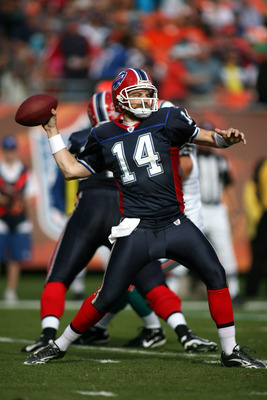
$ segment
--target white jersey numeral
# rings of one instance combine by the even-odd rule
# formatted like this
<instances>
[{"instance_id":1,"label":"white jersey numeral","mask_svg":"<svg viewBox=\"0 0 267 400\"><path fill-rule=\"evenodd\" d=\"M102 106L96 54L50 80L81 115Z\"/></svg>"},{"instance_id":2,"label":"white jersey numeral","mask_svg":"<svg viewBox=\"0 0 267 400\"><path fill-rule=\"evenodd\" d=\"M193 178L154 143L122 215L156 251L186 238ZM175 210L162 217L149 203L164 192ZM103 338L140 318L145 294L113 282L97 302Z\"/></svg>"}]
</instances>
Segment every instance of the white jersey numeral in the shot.
<instances>
[{"instance_id":1,"label":"white jersey numeral","mask_svg":"<svg viewBox=\"0 0 267 400\"><path fill-rule=\"evenodd\" d=\"M122 172L121 178L124 184L127 184L135 181L136 179L135 173L130 171L129 168L125 155L123 143L122 141L115 143L111 150L113 155L116 156L118 161L120 165L120 168Z\"/></svg>"},{"instance_id":2,"label":"white jersey numeral","mask_svg":"<svg viewBox=\"0 0 267 400\"><path fill-rule=\"evenodd\" d=\"M146 133L138 137L133 156L133 159L138 167L147 166L147 172L150 177L160 174L164 172L160 159L159 153L155 151L154 144L152 138L151 133ZM122 141L121 141L114 144L112 148L112 152L114 156L116 156L123 174L121 176L123 183L127 184L136 181L136 177L135 173L130 171L125 155L124 147Z\"/></svg>"},{"instance_id":3,"label":"white jersey numeral","mask_svg":"<svg viewBox=\"0 0 267 400\"><path fill-rule=\"evenodd\" d=\"M139 136L137 142L134 155L133 157L138 167L145 166L143 165L148 165L147 171L149 176L157 175L162 173L163 171L162 165L158 163L160 159L159 154L155 152L154 145L151 134L147 133Z\"/></svg>"}]
</instances>

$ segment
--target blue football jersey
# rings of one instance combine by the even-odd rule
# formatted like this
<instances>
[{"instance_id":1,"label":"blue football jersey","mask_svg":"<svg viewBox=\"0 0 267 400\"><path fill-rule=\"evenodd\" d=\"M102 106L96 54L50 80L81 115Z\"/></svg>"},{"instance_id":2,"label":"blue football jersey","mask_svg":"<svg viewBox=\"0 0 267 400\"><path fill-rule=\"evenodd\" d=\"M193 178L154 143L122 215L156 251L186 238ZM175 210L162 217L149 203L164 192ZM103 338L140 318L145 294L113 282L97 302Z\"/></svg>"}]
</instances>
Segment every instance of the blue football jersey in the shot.
<instances>
[{"instance_id":1,"label":"blue football jersey","mask_svg":"<svg viewBox=\"0 0 267 400\"><path fill-rule=\"evenodd\" d=\"M92 129L83 151L77 159L93 173L97 173L107 169L113 172L120 194L121 214L126 217L147 218L156 219L170 217L184 209L181 179L179 173L179 150L184 143L192 141L199 131L194 120L188 114L184 108L176 107L163 108L154 113L149 117L130 127L117 120Z\"/></svg>"}]
</instances>

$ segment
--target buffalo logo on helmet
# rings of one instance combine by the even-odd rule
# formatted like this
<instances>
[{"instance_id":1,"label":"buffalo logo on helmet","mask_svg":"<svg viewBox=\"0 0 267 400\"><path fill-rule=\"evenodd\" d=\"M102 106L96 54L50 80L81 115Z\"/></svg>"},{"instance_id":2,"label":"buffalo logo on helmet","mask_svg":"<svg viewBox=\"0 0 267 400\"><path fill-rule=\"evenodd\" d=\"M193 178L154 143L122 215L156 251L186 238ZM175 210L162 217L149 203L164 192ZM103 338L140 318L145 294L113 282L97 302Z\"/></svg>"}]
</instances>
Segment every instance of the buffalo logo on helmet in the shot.
<instances>
[{"instance_id":1,"label":"buffalo logo on helmet","mask_svg":"<svg viewBox=\"0 0 267 400\"><path fill-rule=\"evenodd\" d=\"M117 77L114 81L112 85L112 89L115 90L119 89L118 88L121 84L125 78L127 74L127 72L123 71L117 76Z\"/></svg>"}]
</instances>

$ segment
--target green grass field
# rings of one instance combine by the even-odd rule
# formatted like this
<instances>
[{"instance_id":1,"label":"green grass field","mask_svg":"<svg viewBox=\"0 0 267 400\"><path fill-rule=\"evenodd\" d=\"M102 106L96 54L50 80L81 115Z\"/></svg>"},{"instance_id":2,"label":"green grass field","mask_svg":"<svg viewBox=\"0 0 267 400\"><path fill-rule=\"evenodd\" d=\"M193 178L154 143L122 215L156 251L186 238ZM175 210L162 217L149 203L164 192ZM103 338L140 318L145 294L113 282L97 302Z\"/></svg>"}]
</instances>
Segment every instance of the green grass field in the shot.
<instances>
[{"instance_id":1,"label":"green grass field","mask_svg":"<svg viewBox=\"0 0 267 400\"><path fill-rule=\"evenodd\" d=\"M114 319L109 329L111 341L103 347L71 347L63 359L43 365L29 366L22 364L27 355L19 351L24 345L36 340L40 333L40 326L38 302L44 282L44 274L22 274L18 292L21 302L18 307L8 307L0 301L0 400L72 400L113 398L120 400L192 400L267 399L267 370L257 370L226 368L220 366L220 352L201 355L186 354L171 329L163 321L163 326L167 335L167 342L162 348L151 350L132 350L123 348L124 344L137 334L142 323L133 311L127 308ZM258 358L267 362L267 302L249 302L244 307L234 308L238 343L253 348L256 352ZM186 301L182 306L189 326L199 335L218 342L216 328L210 317L206 301ZM59 334L73 318L79 306L79 302L70 301L71 297L68 292L67 308L61 322ZM87 274L87 289L90 294L102 279L100 274ZM4 279L0 280L0 294L4 287Z\"/></svg>"}]
</instances>

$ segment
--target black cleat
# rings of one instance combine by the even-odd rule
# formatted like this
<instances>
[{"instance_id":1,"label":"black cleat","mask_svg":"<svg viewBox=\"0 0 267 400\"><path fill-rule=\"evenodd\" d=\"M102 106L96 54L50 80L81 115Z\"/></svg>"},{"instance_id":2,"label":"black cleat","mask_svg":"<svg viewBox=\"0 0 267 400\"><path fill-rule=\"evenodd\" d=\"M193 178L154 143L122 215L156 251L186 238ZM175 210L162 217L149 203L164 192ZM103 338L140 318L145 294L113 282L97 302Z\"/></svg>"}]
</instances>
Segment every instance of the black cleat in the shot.
<instances>
[{"instance_id":1,"label":"black cleat","mask_svg":"<svg viewBox=\"0 0 267 400\"><path fill-rule=\"evenodd\" d=\"M147 348L154 348L162 346L166 343L166 338L165 333L162 328L154 329L143 328L143 329L137 337L131 340L123 346L126 347Z\"/></svg>"},{"instance_id":2,"label":"black cleat","mask_svg":"<svg viewBox=\"0 0 267 400\"><path fill-rule=\"evenodd\" d=\"M54 359L58 359L63 358L66 353L65 351L61 351L54 341L53 341L45 347L43 347L40 349L36 351L27 358L24 362L25 365L42 364L48 363L50 361Z\"/></svg>"},{"instance_id":3,"label":"black cleat","mask_svg":"<svg viewBox=\"0 0 267 400\"><path fill-rule=\"evenodd\" d=\"M199 337L194 334L189 330L189 332L180 339L179 340L182 345L187 352L213 352L218 350L218 345L214 342Z\"/></svg>"},{"instance_id":4,"label":"black cleat","mask_svg":"<svg viewBox=\"0 0 267 400\"><path fill-rule=\"evenodd\" d=\"M72 343L75 345L88 345L101 344L105 344L109 342L110 338L107 330L96 327L91 327L81 336L75 341Z\"/></svg>"},{"instance_id":5,"label":"black cleat","mask_svg":"<svg viewBox=\"0 0 267 400\"><path fill-rule=\"evenodd\" d=\"M42 334L41 337L35 342L31 344L27 345L21 349L21 352L26 352L28 353L33 352L39 349L48 345L52 340L53 339L45 338Z\"/></svg>"},{"instance_id":6,"label":"black cleat","mask_svg":"<svg viewBox=\"0 0 267 400\"><path fill-rule=\"evenodd\" d=\"M241 347L238 345L236 345L233 350L233 353L227 356L223 351L221 354L221 365L224 367L233 367L254 368L267 368L266 365L250 356L247 351L255 353L254 351L246 347ZM245 350L246 348L247 350L246 352Z\"/></svg>"}]
</instances>

